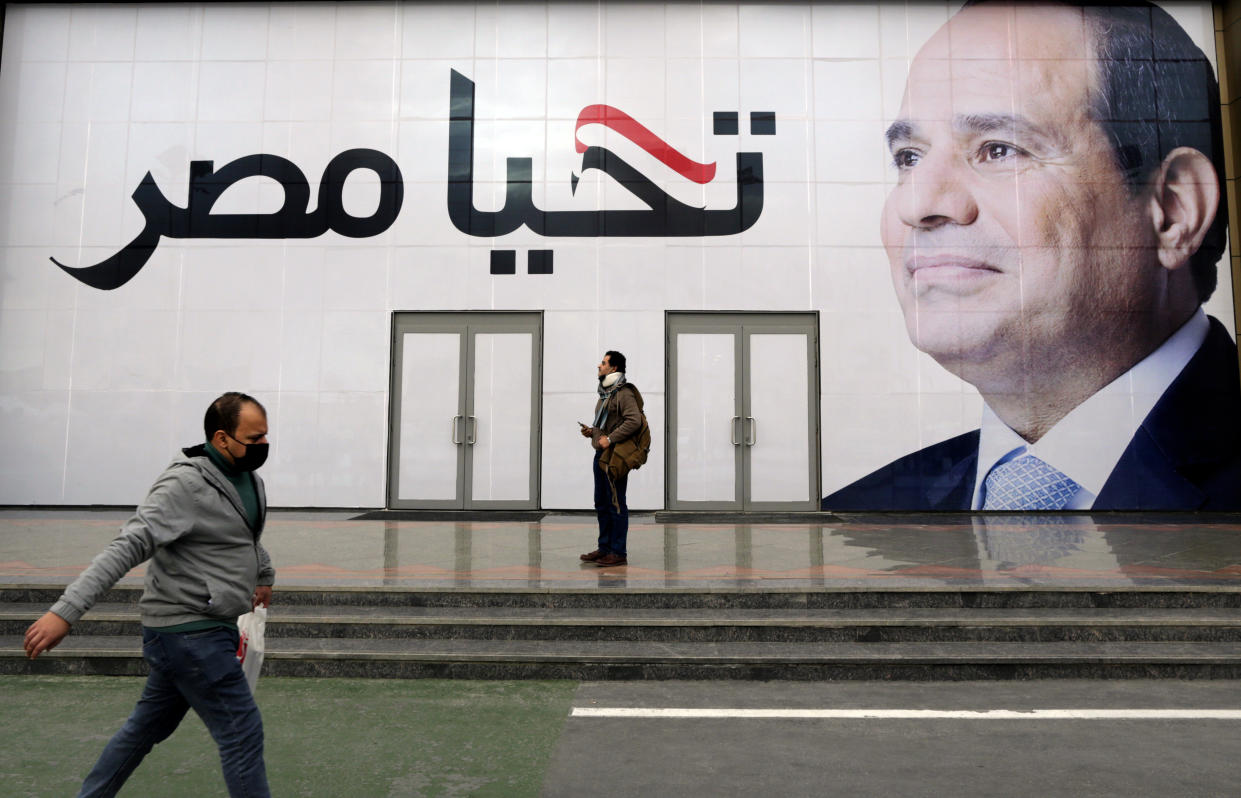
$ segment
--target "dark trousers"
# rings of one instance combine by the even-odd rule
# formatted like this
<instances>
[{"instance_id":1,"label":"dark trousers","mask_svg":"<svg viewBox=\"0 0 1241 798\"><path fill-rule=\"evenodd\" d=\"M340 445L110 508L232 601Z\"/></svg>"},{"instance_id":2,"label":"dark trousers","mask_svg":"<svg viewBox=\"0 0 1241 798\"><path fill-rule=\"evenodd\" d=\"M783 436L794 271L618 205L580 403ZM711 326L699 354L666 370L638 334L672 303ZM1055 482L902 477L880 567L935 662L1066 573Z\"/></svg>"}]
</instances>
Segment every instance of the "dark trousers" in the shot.
<instances>
[{"instance_id":1,"label":"dark trousers","mask_svg":"<svg viewBox=\"0 0 1241 798\"><path fill-rule=\"evenodd\" d=\"M262 719L236 655L238 631L221 628L185 633L159 633L143 628L143 654L151 670L143 693L131 716L109 742L81 788L80 796L113 796L154 745L169 737L191 707L197 712L218 745L225 783L230 795L269 797L263 751Z\"/></svg>"},{"instance_id":2,"label":"dark trousers","mask_svg":"<svg viewBox=\"0 0 1241 798\"><path fill-rule=\"evenodd\" d=\"M627 475L615 480L616 498L619 509L613 505L612 487L607 476L599 467L598 462L602 451L597 451L592 461L592 471L594 475L594 504L599 525L598 550L603 553L611 553L626 557L626 546L628 526L628 510L626 502Z\"/></svg>"}]
</instances>

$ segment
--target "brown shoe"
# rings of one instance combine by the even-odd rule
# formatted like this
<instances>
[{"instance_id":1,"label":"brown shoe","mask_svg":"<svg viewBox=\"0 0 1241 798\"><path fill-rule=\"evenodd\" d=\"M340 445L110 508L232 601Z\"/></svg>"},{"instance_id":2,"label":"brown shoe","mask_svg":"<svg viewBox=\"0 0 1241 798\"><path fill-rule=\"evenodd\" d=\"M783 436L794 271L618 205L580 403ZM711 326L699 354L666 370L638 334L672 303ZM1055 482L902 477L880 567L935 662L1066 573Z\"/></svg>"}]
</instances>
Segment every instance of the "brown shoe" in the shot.
<instances>
[{"instance_id":1,"label":"brown shoe","mask_svg":"<svg viewBox=\"0 0 1241 798\"><path fill-rule=\"evenodd\" d=\"M580 560L587 562L595 562L605 556L600 550L596 549L596 550L580 555Z\"/></svg>"},{"instance_id":2,"label":"brown shoe","mask_svg":"<svg viewBox=\"0 0 1241 798\"><path fill-rule=\"evenodd\" d=\"M610 553L602 557L595 561L596 567L606 567L627 565L627 560L625 556Z\"/></svg>"}]
</instances>

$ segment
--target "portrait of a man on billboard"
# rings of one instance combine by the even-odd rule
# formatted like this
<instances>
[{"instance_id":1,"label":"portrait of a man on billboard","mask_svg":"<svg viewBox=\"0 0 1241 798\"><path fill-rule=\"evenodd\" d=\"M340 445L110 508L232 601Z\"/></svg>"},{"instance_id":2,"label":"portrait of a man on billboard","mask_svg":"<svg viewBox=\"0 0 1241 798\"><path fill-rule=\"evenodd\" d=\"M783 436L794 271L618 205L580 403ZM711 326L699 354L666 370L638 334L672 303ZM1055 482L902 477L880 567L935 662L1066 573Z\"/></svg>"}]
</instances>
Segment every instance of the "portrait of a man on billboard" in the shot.
<instances>
[{"instance_id":1,"label":"portrait of a man on billboard","mask_svg":"<svg viewBox=\"0 0 1241 798\"><path fill-rule=\"evenodd\" d=\"M907 455L824 498L825 510L1241 510L1241 398L1236 345L1223 325L1201 309L1217 285L1217 266L1226 242L1218 82L1206 57L1171 16L1154 5L981 3L968 4L933 35L911 64L899 115L885 134L898 177L882 211L881 235L908 335L917 348L979 391L985 403L980 428Z\"/></svg>"}]
</instances>

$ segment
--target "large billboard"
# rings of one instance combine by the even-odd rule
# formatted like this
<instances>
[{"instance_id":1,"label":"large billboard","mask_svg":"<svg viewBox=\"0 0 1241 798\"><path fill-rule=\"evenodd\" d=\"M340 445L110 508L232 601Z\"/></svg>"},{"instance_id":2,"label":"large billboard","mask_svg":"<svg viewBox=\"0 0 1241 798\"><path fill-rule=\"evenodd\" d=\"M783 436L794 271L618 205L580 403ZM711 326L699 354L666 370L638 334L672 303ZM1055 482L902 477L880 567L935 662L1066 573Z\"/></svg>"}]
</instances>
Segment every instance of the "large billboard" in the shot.
<instances>
[{"instance_id":1,"label":"large billboard","mask_svg":"<svg viewBox=\"0 0 1241 798\"><path fill-rule=\"evenodd\" d=\"M0 79L0 430L15 455L0 465L0 504L131 504L177 448L197 441L199 409L223 390L247 390L270 409L273 446L267 481L274 506L383 506L389 497L394 312L540 312L535 418L540 507L589 507L591 478L574 421L592 408L594 367L604 350L623 350L644 397L658 449L629 485L631 507L662 508L672 494L660 447L695 457L683 401L709 402L721 360L670 355L670 314L811 314L817 348L809 371L815 412L791 419L808 429L814 506L835 510L1241 509L1241 416L1226 239L1212 10L1205 1L1134 7L932 3L551 3L7 5ZM795 347L774 348L752 377L772 385L806 371ZM770 439L770 422L709 429L720 450Z\"/></svg>"}]
</instances>

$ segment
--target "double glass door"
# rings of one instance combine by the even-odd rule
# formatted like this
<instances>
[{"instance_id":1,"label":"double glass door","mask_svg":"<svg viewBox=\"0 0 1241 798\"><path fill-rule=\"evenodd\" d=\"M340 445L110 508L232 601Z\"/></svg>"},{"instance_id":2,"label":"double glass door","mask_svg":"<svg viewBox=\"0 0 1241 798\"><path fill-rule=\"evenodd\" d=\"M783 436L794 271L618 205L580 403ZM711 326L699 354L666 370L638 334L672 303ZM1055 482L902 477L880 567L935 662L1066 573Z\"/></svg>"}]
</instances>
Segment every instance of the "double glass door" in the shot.
<instances>
[{"instance_id":1,"label":"double glass door","mask_svg":"<svg viewBox=\"0 0 1241 798\"><path fill-rule=\"evenodd\" d=\"M491 509L532 509L538 507L538 445L541 373L541 315L537 313L426 313L395 313L391 404L388 503L393 508Z\"/></svg>"},{"instance_id":2,"label":"double glass door","mask_svg":"<svg viewBox=\"0 0 1241 798\"><path fill-rule=\"evenodd\" d=\"M815 314L755 313L671 313L668 317L668 406L669 438L667 508L682 510L817 510L819 506L818 339Z\"/></svg>"}]
</instances>

